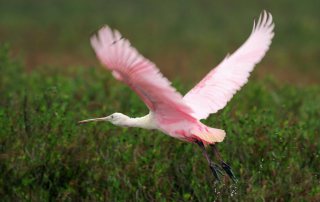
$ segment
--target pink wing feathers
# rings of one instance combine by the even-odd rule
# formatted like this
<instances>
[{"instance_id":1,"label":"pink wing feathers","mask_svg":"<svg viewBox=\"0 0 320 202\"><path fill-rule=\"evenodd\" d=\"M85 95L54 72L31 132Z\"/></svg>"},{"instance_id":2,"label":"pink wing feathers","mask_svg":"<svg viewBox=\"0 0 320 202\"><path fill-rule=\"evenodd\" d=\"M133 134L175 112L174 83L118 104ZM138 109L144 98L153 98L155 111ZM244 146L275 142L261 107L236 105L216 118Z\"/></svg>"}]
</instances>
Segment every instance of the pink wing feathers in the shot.
<instances>
[{"instance_id":1,"label":"pink wing feathers","mask_svg":"<svg viewBox=\"0 0 320 202\"><path fill-rule=\"evenodd\" d=\"M274 35L273 30L274 26L271 14L264 11L264 13L260 15L257 25L254 24L253 29L251 34L244 44L236 51L232 55L228 55L219 65L208 73L203 80L202 80L191 90L184 96L184 100L192 109L194 111L193 116L198 119L205 119L212 113L214 113L223 108L236 92L238 90L247 82L249 76L255 65L263 58L271 43L271 41Z\"/></svg>"},{"instance_id":2,"label":"pink wing feathers","mask_svg":"<svg viewBox=\"0 0 320 202\"><path fill-rule=\"evenodd\" d=\"M161 117L163 121L168 121L173 122L176 120L181 120L182 116L193 119L189 114L193 113L190 107L184 103L181 94L177 92L171 85L169 81L161 74L155 64L140 55L136 49L130 45L130 42L126 39L122 38L118 31L112 31L107 25L99 30L97 36L93 36L91 39L91 44L95 51L97 56L101 62L107 69L111 70L114 77L119 80L125 83L133 90L134 90L145 103L150 110L157 113Z\"/></svg>"}]
</instances>

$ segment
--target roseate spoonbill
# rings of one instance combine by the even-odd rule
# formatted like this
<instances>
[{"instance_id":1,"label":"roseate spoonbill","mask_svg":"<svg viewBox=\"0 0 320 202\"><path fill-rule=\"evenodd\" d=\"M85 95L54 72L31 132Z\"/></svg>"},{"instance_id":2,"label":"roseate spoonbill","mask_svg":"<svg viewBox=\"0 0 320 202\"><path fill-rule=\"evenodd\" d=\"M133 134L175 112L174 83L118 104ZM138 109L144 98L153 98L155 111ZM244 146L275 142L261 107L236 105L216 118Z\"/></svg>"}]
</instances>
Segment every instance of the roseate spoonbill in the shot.
<instances>
[{"instance_id":1,"label":"roseate spoonbill","mask_svg":"<svg viewBox=\"0 0 320 202\"><path fill-rule=\"evenodd\" d=\"M187 93L184 97L173 88L170 83L159 71L155 64L138 53L136 49L130 45L129 41L121 36L117 30L112 31L107 25L101 28L96 35L91 38L91 44L98 58L104 67L112 72L113 76L117 79L128 85L132 90L136 92L141 99L146 104L150 111L148 115L136 118L131 118L121 113L115 113L106 117L90 119L81 121L78 123L85 123L95 121L106 121L118 126L131 127L138 127L148 129L157 129L168 135L181 140L194 143L201 147L203 154L206 158L213 174L217 180L220 180L219 176L223 174L222 169L226 172L233 181L237 181L229 165L224 162L217 150L215 143L222 142L226 134L224 130L209 127L200 122L201 119L206 119L211 113L215 113L219 110L225 107L227 103L232 97L247 81L250 73L254 67L264 56L270 45L274 35L273 30L274 26L271 14L265 11L260 16L257 23L254 22L252 33L243 45L231 55L227 55L225 59L215 68L208 73L194 88ZM206 145L210 145L219 162L219 164L210 160L206 151Z\"/></svg>"}]
</instances>

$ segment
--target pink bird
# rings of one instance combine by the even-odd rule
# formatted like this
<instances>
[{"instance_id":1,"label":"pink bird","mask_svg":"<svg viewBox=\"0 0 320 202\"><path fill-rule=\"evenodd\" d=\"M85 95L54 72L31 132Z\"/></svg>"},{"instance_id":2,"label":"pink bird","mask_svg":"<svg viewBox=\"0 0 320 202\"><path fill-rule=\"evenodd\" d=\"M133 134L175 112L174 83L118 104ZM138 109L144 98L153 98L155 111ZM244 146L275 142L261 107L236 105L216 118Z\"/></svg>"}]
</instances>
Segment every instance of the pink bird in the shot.
<instances>
[{"instance_id":1,"label":"pink bird","mask_svg":"<svg viewBox=\"0 0 320 202\"><path fill-rule=\"evenodd\" d=\"M118 126L129 127L135 127L159 130L168 135L181 140L198 144L201 148L203 153L207 160L213 174L217 180L220 180L219 176L223 174L222 169L228 174L231 179L235 181L236 179L229 165L223 161L215 146L215 144L223 141L226 134L224 130L209 127L199 121L202 119L206 119L211 113L215 113L219 110L225 107L227 103L238 90L246 83L251 72L256 64L261 61L269 47L272 39L274 35L273 30L274 26L271 14L265 11L261 14L257 23L254 23L253 29L251 34L244 44L236 51L232 55L228 55L217 67L212 70L191 90L187 93L184 97L173 88L168 80L159 71L155 64L141 55L135 48L131 46L129 41L121 36L117 30L112 31L107 25L99 30L97 35L91 38L91 44L98 58L104 67L112 72L113 76L118 80L128 85L142 100L146 104L150 111L148 115L136 118L131 118L121 113L114 113L107 117L84 120L78 123L85 123L93 121L106 121ZM211 161L207 154L205 146L211 146L215 155L219 161L220 165Z\"/></svg>"}]
</instances>

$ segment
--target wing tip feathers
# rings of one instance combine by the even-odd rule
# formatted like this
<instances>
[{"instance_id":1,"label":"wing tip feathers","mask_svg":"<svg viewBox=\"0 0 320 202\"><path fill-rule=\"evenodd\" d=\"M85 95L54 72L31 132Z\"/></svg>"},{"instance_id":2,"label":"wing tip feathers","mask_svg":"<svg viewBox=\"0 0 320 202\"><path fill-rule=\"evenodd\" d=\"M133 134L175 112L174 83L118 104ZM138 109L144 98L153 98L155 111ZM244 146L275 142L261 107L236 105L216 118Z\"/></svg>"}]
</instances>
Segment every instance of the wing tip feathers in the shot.
<instances>
[{"instance_id":1,"label":"wing tip feathers","mask_svg":"<svg viewBox=\"0 0 320 202\"><path fill-rule=\"evenodd\" d=\"M265 10L263 10L260 15L257 21L255 19L254 22L252 32L253 33L264 28L266 28L272 32L274 28L273 18L271 13Z\"/></svg>"}]
</instances>

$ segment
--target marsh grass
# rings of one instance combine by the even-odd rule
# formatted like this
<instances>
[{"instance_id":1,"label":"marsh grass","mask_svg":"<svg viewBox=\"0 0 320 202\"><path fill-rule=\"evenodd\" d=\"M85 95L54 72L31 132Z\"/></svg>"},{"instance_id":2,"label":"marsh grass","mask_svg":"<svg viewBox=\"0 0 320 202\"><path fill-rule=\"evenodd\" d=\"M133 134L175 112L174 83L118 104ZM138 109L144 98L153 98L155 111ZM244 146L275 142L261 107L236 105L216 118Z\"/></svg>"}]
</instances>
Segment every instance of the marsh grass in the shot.
<instances>
[{"instance_id":1,"label":"marsh grass","mask_svg":"<svg viewBox=\"0 0 320 202\"><path fill-rule=\"evenodd\" d=\"M225 141L218 146L224 158L232 167L239 181L236 185L227 178L220 184L214 183L206 162L200 151L195 145L176 140L159 132L132 128L120 128L104 123L77 126L77 121L89 117L102 116L118 111L134 116L140 116L147 112L145 106L129 88L117 82L101 68L66 67L62 68L48 67L35 71L26 72L19 61L9 58L7 46L2 46L0 53L0 194L2 201L20 200L25 201L64 200L109 201L211 201L215 200L228 201L320 201L320 195L320 152L320 121L320 86L296 87L282 84L270 78L261 81L253 80L240 91L225 108L205 121L208 125L226 130L227 134ZM180 91L186 92L188 88L175 81Z\"/></svg>"}]
</instances>

